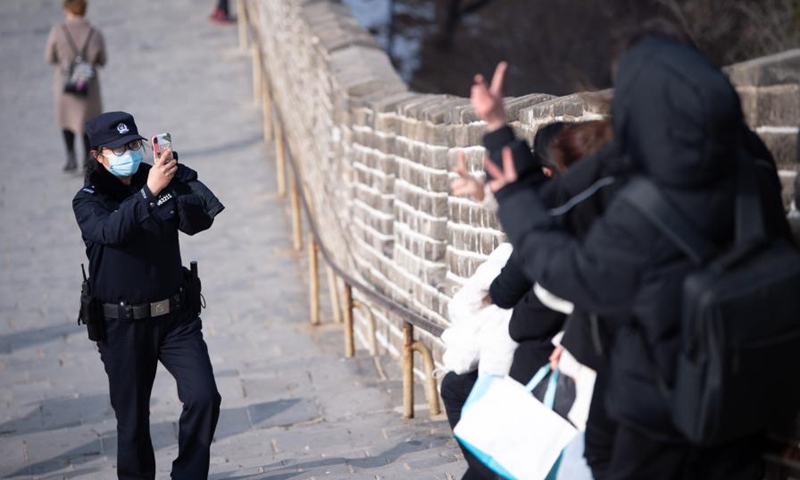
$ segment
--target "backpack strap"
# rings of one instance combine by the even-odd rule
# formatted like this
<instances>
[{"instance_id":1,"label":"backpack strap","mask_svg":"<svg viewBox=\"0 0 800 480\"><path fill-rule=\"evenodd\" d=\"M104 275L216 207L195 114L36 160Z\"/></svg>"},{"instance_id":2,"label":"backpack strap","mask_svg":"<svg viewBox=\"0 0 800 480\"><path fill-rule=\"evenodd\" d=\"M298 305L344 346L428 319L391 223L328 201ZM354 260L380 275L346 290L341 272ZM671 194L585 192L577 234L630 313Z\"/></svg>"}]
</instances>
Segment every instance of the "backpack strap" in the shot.
<instances>
[{"instance_id":1,"label":"backpack strap","mask_svg":"<svg viewBox=\"0 0 800 480\"><path fill-rule=\"evenodd\" d=\"M90 28L89 32L85 41L81 49L78 50L77 46L68 30L67 26L63 25L63 30L70 46L76 56L84 59L86 55L86 50L94 32L94 28Z\"/></svg>"},{"instance_id":2,"label":"backpack strap","mask_svg":"<svg viewBox=\"0 0 800 480\"><path fill-rule=\"evenodd\" d=\"M736 230L735 245L743 249L762 242L767 239L757 181L757 172L755 164L743 149L737 153L737 182L736 217Z\"/></svg>"},{"instance_id":3,"label":"backpack strap","mask_svg":"<svg viewBox=\"0 0 800 480\"><path fill-rule=\"evenodd\" d=\"M669 202L655 183L648 179L641 176L632 177L625 189L620 192L621 197L655 226L695 263L701 265L716 254L716 247L699 232L697 228L690 224L681 212Z\"/></svg>"},{"instance_id":4,"label":"backpack strap","mask_svg":"<svg viewBox=\"0 0 800 480\"><path fill-rule=\"evenodd\" d=\"M632 177L627 188L620 192L621 197L662 232L696 264L701 265L717 254L717 248L695 227L688 222L683 214L669 202L656 184L643 176ZM757 181L757 171L754 163L743 149L736 153L737 169L737 188L735 222L735 245L737 250L744 252L767 239Z\"/></svg>"}]
</instances>

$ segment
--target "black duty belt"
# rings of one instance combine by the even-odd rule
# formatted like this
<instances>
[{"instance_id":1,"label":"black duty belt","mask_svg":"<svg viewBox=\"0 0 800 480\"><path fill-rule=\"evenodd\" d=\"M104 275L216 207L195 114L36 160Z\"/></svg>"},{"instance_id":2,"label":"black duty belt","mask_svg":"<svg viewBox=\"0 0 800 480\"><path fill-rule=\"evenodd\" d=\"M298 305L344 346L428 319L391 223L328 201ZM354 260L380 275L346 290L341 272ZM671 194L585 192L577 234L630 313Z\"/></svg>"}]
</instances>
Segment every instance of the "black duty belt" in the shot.
<instances>
[{"instance_id":1,"label":"black duty belt","mask_svg":"<svg viewBox=\"0 0 800 480\"><path fill-rule=\"evenodd\" d=\"M157 317L179 310L183 305L180 292L166 299L156 302L132 305L121 302L118 304L103 304L103 310L105 318L114 319L119 319L136 320Z\"/></svg>"}]
</instances>

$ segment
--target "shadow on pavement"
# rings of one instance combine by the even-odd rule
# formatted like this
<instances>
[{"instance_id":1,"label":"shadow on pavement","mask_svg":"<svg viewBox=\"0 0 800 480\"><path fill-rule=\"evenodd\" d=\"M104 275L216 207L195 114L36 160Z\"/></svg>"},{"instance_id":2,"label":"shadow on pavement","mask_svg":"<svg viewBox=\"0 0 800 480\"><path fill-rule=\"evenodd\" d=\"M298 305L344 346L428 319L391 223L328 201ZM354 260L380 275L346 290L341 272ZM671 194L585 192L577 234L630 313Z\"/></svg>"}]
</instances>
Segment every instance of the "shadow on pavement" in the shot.
<instances>
[{"instance_id":1,"label":"shadow on pavement","mask_svg":"<svg viewBox=\"0 0 800 480\"><path fill-rule=\"evenodd\" d=\"M75 397L67 397L48 399L36 404L36 408L23 417L11 420L0 424L0 438L7 436L36 433L71 427L99 422L106 419L114 418L107 395L103 394L94 395Z\"/></svg>"},{"instance_id":2,"label":"shadow on pavement","mask_svg":"<svg viewBox=\"0 0 800 480\"><path fill-rule=\"evenodd\" d=\"M77 333L86 332L78 327L75 322L65 322L34 330L27 330L0 336L0 353L8 354L15 350L23 349L24 348L49 342L56 339Z\"/></svg>"},{"instance_id":3,"label":"shadow on pavement","mask_svg":"<svg viewBox=\"0 0 800 480\"><path fill-rule=\"evenodd\" d=\"M51 458L21 468L2 478L13 478L17 476L38 476L55 472L69 466L73 467L91 462L103 455L116 456L116 431L97 432L98 438ZM215 438L216 441L245 432L253 428L263 428L270 417L275 417L297 405L301 406L305 403L303 399L284 399L271 402L266 402L240 407L222 410L220 418L248 418L252 421L221 425ZM95 402L109 402L104 394L74 399L57 399L51 402L45 401L40 409L23 418L4 423L1 427L4 433L0 438L12 436L18 434L42 432L59 428L67 428L89 423L81 420L67 420L65 425L40 425L36 419L46 404L48 410L53 410L58 406L62 406L62 412L68 410L76 410L75 404L88 398ZM154 450L158 451L164 448L177 446L176 427L179 412L176 411L175 421L159 422L151 425L151 434ZM52 478L62 478L59 474ZM74 476L72 471L69 476Z\"/></svg>"},{"instance_id":4,"label":"shadow on pavement","mask_svg":"<svg viewBox=\"0 0 800 480\"><path fill-rule=\"evenodd\" d=\"M176 150L180 155L181 159L197 158L207 156L218 155L219 153L232 152L239 150L244 150L254 145L263 143L263 139L262 135L252 136L253 137L222 143L218 143L212 147L201 149L184 149Z\"/></svg>"},{"instance_id":5,"label":"shadow on pavement","mask_svg":"<svg viewBox=\"0 0 800 480\"><path fill-rule=\"evenodd\" d=\"M84 469L78 469L69 471L69 478L79 478L85 475L88 475L100 471L100 468L86 468ZM37 480L62 480L66 478L63 473L54 474L42 477L37 475ZM12 479L15 477L9 476L5 476L4 479ZM24 476L29 476L29 474L25 473ZM12 475L19 475L17 472Z\"/></svg>"},{"instance_id":6,"label":"shadow on pavement","mask_svg":"<svg viewBox=\"0 0 800 480\"><path fill-rule=\"evenodd\" d=\"M262 467L269 472L243 476L228 476L235 475L235 471L210 476L210 480L282 480L301 475L307 476L313 473L310 470L321 467L349 465L357 469L371 469L384 467L392 463L404 455L424 450L431 448L430 442L408 441L397 444L386 451L364 458L356 458L334 457L306 462L281 461ZM446 443L447 439L441 438L442 443Z\"/></svg>"}]
</instances>

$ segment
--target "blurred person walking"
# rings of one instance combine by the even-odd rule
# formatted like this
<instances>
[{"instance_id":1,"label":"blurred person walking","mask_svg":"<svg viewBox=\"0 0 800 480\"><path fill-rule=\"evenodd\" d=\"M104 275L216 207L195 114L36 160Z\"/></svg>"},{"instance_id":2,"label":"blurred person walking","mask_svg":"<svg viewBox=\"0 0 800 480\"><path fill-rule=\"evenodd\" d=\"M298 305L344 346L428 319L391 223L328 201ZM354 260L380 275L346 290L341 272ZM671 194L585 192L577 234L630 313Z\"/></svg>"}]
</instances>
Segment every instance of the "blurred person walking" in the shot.
<instances>
[{"instance_id":1,"label":"blurred person walking","mask_svg":"<svg viewBox=\"0 0 800 480\"><path fill-rule=\"evenodd\" d=\"M230 9L229 0L218 0L216 6L212 12L210 16L210 20L215 23L221 24L223 25L230 24L236 21L235 17L231 16Z\"/></svg>"},{"instance_id":2,"label":"blurred person walking","mask_svg":"<svg viewBox=\"0 0 800 480\"><path fill-rule=\"evenodd\" d=\"M86 0L64 0L62 4L65 17L65 21L53 27L50 32L45 49L45 61L56 66L53 81L53 89L56 123L62 131L63 139L66 149L66 162L63 169L68 172L77 171L78 165L75 147L76 137L82 138L84 165L90 151L89 141L84 130L84 124L89 119L102 113L101 91L97 68L106 64L107 56L103 34L85 19L87 4Z\"/></svg>"}]
</instances>

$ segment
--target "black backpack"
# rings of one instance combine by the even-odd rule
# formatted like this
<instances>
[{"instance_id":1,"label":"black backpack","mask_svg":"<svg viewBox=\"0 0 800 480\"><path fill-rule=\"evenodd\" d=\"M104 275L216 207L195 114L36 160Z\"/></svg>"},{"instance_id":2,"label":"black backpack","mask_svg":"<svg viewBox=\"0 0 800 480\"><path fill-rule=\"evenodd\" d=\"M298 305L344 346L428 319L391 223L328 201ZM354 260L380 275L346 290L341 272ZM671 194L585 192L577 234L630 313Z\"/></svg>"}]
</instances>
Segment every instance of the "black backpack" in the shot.
<instances>
[{"instance_id":1,"label":"black backpack","mask_svg":"<svg viewBox=\"0 0 800 480\"><path fill-rule=\"evenodd\" d=\"M64 84L63 88L64 92L80 96L87 96L89 92L89 84L91 80L96 74L94 67L86 61L86 51L90 41L94 33L94 29L90 29L82 48L79 51L76 45L66 26L63 29L65 36L75 56L71 62L64 76Z\"/></svg>"},{"instance_id":2,"label":"black backpack","mask_svg":"<svg viewBox=\"0 0 800 480\"><path fill-rule=\"evenodd\" d=\"M634 178L620 195L685 253L697 268L684 279L681 306L680 344L673 385L668 386L657 373L659 387L666 397L675 426L692 442L699 445L716 445L760 431L775 421L786 421L798 406L798 382L796 377L800 368L800 253L787 238L767 238L753 161L743 151L738 157L738 187L736 203L736 238L732 247L722 252L688 222L680 211L673 207L654 183L644 178Z\"/></svg>"}]
</instances>

